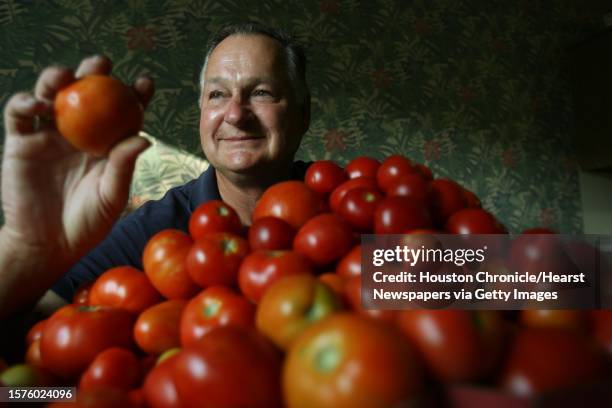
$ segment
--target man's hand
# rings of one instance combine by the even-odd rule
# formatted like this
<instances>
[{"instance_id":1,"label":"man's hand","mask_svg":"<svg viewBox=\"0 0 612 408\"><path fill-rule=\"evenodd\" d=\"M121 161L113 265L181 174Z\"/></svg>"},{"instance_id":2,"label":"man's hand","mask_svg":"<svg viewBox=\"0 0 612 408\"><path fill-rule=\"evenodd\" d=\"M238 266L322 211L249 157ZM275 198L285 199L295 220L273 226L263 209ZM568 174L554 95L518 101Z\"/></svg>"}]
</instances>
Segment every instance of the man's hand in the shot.
<instances>
[{"instance_id":1,"label":"man's hand","mask_svg":"<svg viewBox=\"0 0 612 408\"><path fill-rule=\"evenodd\" d=\"M123 140L114 147L106 158L96 158L75 149L64 140L56 129L53 118L53 101L58 91L78 78L90 74L109 74L112 65L108 59L97 56L83 60L75 73L64 67L52 67L45 69L39 77L33 94L21 93L14 95L7 104L4 111L5 134L4 155L2 166L2 199L5 221L0 234L0 309L13 305L17 307L34 301L75 262L104 238L125 207L136 158L149 145L145 139L135 136ZM139 78L133 88L144 107L153 95L153 84L149 79ZM34 285L31 289L23 288Z\"/></svg>"}]
</instances>

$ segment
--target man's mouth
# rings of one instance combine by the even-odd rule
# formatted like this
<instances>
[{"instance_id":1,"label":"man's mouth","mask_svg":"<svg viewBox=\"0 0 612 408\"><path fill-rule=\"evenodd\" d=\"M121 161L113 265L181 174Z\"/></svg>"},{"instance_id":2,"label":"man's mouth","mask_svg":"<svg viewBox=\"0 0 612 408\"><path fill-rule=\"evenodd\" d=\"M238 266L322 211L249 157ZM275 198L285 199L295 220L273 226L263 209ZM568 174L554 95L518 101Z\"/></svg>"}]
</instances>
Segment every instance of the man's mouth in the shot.
<instances>
[{"instance_id":1,"label":"man's mouth","mask_svg":"<svg viewBox=\"0 0 612 408\"><path fill-rule=\"evenodd\" d=\"M259 136L249 135L245 135L243 136L227 136L219 138L219 140L226 141L234 142L235 141L246 141L251 140L262 139L263 138Z\"/></svg>"}]
</instances>

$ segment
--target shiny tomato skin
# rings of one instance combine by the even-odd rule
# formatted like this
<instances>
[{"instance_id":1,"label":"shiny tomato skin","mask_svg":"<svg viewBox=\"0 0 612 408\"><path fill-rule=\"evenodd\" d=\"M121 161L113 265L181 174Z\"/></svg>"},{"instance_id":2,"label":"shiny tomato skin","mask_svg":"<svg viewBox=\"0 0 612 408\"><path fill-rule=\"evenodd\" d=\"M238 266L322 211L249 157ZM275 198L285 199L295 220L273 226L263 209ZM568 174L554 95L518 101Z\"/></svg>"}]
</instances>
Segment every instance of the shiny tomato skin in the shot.
<instances>
[{"instance_id":1,"label":"shiny tomato skin","mask_svg":"<svg viewBox=\"0 0 612 408\"><path fill-rule=\"evenodd\" d=\"M497 312L489 311L442 310L404 310L399 313L398 320L398 325L420 354L428 369L437 379L445 382L466 381L472 381L484 378L495 369L500 360L503 350L506 333L502 318Z\"/></svg>"},{"instance_id":2,"label":"shiny tomato skin","mask_svg":"<svg viewBox=\"0 0 612 408\"><path fill-rule=\"evenodd\" d=\"M43 367L42 359L40 349L40 339L38 339L29 344L27 348L25 356L25 362L31 366ZM2 371L0 368L0 374Z\"/></svg>"},{"instance_id":3,"label":"shiny tomato skin","mask_svg":"<svg viewBox=\"0 0 612 408\"><path fill-rule=\"evenodd\" d=\"M606 374L605 360L600 349L593 344L590 339L581 334L566 330L544 329L524 329L516 335L511 346L503 369L500 376L499 385L507 391L522 397L529 397L545 391L568 389L602 379Z\"/></svg>"},{"instance_id":4,"label":"shiny tomato skin","mask_svg":"<svg viewBox=\"0 0 612 408\"><path fill-rule=\"evenodd\" d=\"M346 305L345 298L345 289L347 278L341 276L334 272L325 272L318 276L319 280L333 290L340 300L341 304Z\"/></svg>"},{"instance_id":5,"label":"shiny tomato skin","mask_svg":"<svg viewBox=\"0 0 612 408\"><path fill-rule=\"evenodd\" d=\"M353 235L349 226L335 214L325 213L312 218L299 230L295 237L293 245L295 250L306 257L312 264L318 267L322 267L328 265L344 256L352 247L353 239Z\"/></svg>"},{"instance_id":6,"label":"shiny tomato skin","mask_svg":"<svg viewBox=\"0 0 612 408\"><path fill-rule=\"evenodd\" d=\"M411 161L406 157L399 155L390 155L381 164L377 172L377 182L380 189L386 193L389 188L403 175L415 173L416 171Z\"/></svg>"},{"instance_id":7,"label":"shiny tomato skin","mask_svg":"<svg viewBox=\"0 0 612 408\"><path fill-rule=\"evenodd\" d=\"M416 171L416 173L420 175L423 179L427 181L431 181L433 178L433 174L430 168L420 163L416 163L412 165Z\"/></svg>"},{"instance_id":8,"label":"shiny tomato skin","mask_svg":"<svg viewBox=\"0 0 612 408\"><path fill-rule=\"evenodd\" d=\"M187 300L182 299L166 300L143 311L139 316L134 326L133 332L136 343L144 352L151 354L160 354L169 349L180 346L180 324L182 314L187 304Z\"/></svg>"},{"instance_id":9,"label":"shiny tomato skin","mask_svg":"<svg viewBox=\"0 0 612 408\"><path fill-rule=\"evenodd\" d=\"M283 374L283 388L286 405L291 408L310 407L332 407L336 408L383 407L399 406L403 403L407 403L420 392L422 385L422 373L409 344L394 327L352 314L337 313L308 328L291 344L286 359Z\"/></svg>"},{"instance_id":10,"label":"shiny tomato skin","mask_svg":"<svg viewBox=\"0 0 612 408\"><path fill-rule=\"evenodd\" d=\"M230 288L223 286L211 286L206 289L190 300L181 317L180 326L180 333L181 345L185 347L196 343L209 332L218 327L227 325L238 326L248 328L253 328L255 324L255 306L245 298Z\"/></svg>"},{"instance_id":11,"label":"shiny tomato skin","mask_svg":"<svg viewBox=\"0 0 612 408\"><path fill-rule=\"evenodd\" d=\"M291 342L301 334L306 328L327 317L333 313L341 309L342 304L341 299L334 291L315 276L302 274L284 277L273 284L263 297L258 306L256 316L256 325L258 330L264 334L282 349L287 349Z\"/></svg>"},{"instance_id":12,"label":"shiny tomato skin","mask_svg":"<svg viewBox=\"0 0 612 408\"><path fill-rule=\"evenodd\" d=\"M40 341L41 356L44 367L53 373L65 378L73 378L80 374L91 362L98 353L109 347L121 347L130 348L132 344L132 326L134 321L133 316L130 312L119 309L91 306L82 306L68 305L55 312L46 322Z\"/></svg>"},{"instance_id":13,"label":"shiny tomato skin","mask_svg":"<svg viewBox=\"0 0 612 408\"><path fill-rule=\"evenodd\" d=\"M383 198L383 194L373 187L362 187L348 190L340 204L339 215L351 225L354 229L365 233L372 232L374 221L374 214L377 207Z\"/></svg>"},{"instance_id":14,"label":"shiny tomato skin","mask_svg":"<svg viewBox=\"0 0 612 408\"><path fill-rule=\"evenodd\" d=\"M89 305L89 296L93 285L95 281L91 281L80 285L77 289L72 299L72 303L78 305Z\"/></svg>"},{"instance_id":15,"label":"shiny tomato skin","mask_svg":"<svg viewBox=\"0 0 612 408\"><path fill-rule=\"evenodd\" d=\"M607 352L609 358L612 358L612 311L608 310L592 310L590 313L590 324L591 333L596 342Z\"/></svg>"},{"instance_id":16,"label":"shiny tomato skin","mask_svg":"<svg viewBox=\"0 0 612 408\"><path fill-rule=\"evenodd\" d=\"M464 188L463 187L462 192L466 205L467 208L482 208L482 205L480 200L476 194L471 191Z\"/></svg>"},{"instance_id":17,"label":"shiny tomato skin","mask_svg":"<svg viewBox=\"0 0 612 408\"><path fill-rule=\"evenodd\" d=\"M397 312L396 310L364 308L362 300L361 283L361 275L354 275L347 278L344 288L345 292L344 297L345 302L358 314L372 319L394 324L397 319Z\"/></svg>"},{"instance_id":18,"label":"shiny tomato skin","mask_svg":"<svg viewBox=\"0 0 612 408\"><path fill-rule=\"evenodd\" d=\"M242 225L237 213L232 207L220 200L211 200L199 205L194 211L190 217L189 222L189 231L193 240L197 240L206 234L220 232L226 232L236 234L240 234L242 230Z\"/></svg>"},{"instance_id":19,"label":"shiny tomato skin","mask_svg":"<svg viewBox=\"0 0 612 408\"><path fill-rule=\"evenodd\" d=\"M248 236L249 245L252 250L277 250L290 249L295 235L295 230L285 221L279 218L273 217L263 217L254 222L249 229Z\"/></svg>"},{"instance_id":20,"label":"shiny tomato skin","mask_svg":"<svg viewBox=\"0 0 612 408\"><path fill-rule=\"evenodd\" d=\"M245 257L239 269L238 280L239 286L242 292L248 299L257 304L261 299L264 294L272 284L283 277L291 275L307 274L312 275L313 271L305 257L301 254L295 251L254 251Z\"/></svg>"},{"instance_id":21,"label":"shiny tomato skin","mask_svg":"<svg viewBox=\"0 0 612 408\"><path fill-rule=\"evenodd\" d=\"M331 210L335 213L339 213L340 207L342 200L347 192L352 189L361 187L378 189L375 179L367 177L360 177L356 178L352 178L339 185L336 189L334 189L329 198L329 203Z\"/></svg>"},{"instance_id":22,"label":"shiny tomato skin","mask_svg":"<svg viewBox=\"0 0 612 408\"><path fill-rule=\"evenodd\" d=\"M143 109L135 93L127 86L117 79L103 75L88 75L76 81L64 88L57 93L54 104L56 125L61 135L76 148L96 156L105 156L113 145L123 138L132 135L136 135L142 126L144 114Z\"/></svg>"},{"instance_id":23,"label":"shiny tomato skin","mask_svg":"<svg viewBox=\"0 0 612 408\"><path fill-rule=\"evenodd\" d=\"M143 268L152 285L165 297L169 299L187 299L194 295L199 289L188 273L185 264L186 257L190 250L193 242L189 235L179 230L173 229L167 229L159 232L149 239L145 247L143 253Z\"/></svg>"},{"instance_id":24,"label":"shiny tomato skin","mask_svg":"<svg viewBox=\"0 0 612 408\"><path fill-rule=\"evenodd\" d=\"M218 327L207 334L199 341L185 348L177 355L173 376L181 399L187 407L253 407L272 408L281 406L280 374L281 368L280 354L269 341L254 329L249 330L235 326ZM205 371L199 368L205 366Z\"/></svg>"},{"instance_id":25,"label":"shiny tomato skin","mask_svg":"<svg viewBox=\"0 0 612 408\"><path fill-rule=\"evenodd\" d=\"M89 305L94 306L105 306L123 309L133 313L139 313L161 300L160 295L143 272L135 268L128 266L119 266L108 270L98 277L91 288L89 298Z\"/></svg>"},{"instance_id":26,"label":"shiny tomato skin","mask_svg":"<svg viewBox=\"0 0 612 408\"><path fill-rule=\"evenodd\" d=\"M420 200L408 197L387 197L381 201L376 209L374 216L374 232L377 234L400 234L413 229L426 229L432 226L431 216L425 204Z\"/></svg>"},{"instance_id":27,"label":"shiny tomato skin","mask_svg":"<svg viewBox=\"0 0 612 408\"><path fill-rule=\"evenodd\" d=\"M485 210L478 208L466 208L457 211L451 215L446 224L445 230L454 234L470 235L477 234L501 234L505 232L505 228L501 224L492 214Z\"/></svg>"},{"instance_id":28,"label":"shiny tomato skin","mask_svg":"<svg viewBox=\"0 0 612 408\"><path fill-rule=\"evenodd\" d=\"M46 318L35 323L29 330L26 336L26 344L29 345L33 343L35 341L40 339L41 338L45 323L46 323Z\"/></svg>"},{"instance_id":29,"label":"shiny tomato skin","mask_svg":"<svg viewBox=\"0 0 612 408\"><path fill-rule=\"evenodd\" d=\"M304 181L309 188L319 194L323 195L331 193L335 188L347 179L347 176L343 169L332 161L328 160L319 160L321 161L316 161L309 166L305 175Z\"/></svg>"},{"instance_id":30,"label":"shiny tomato skin","mask_svg":"<svg viewBox=\"0 0 612 408\"><path fill-rule=\"evenodd\" d=\"M415 173L408 173L410 174L405 174L398 177L390 184L386 192L387 196L402 196L411 197L426 202L427 197L428 185L426 181L419 175Z\"/></svg>"},{"instance_id":31,"label":"shiny tomato skin","mask_svg":"<svg viewBox=\"0 0 612 408\"><path fill-rule=\"evenodd\" d=\"M180 353L175 354L153 367L146 377L143 386L144 397L149 408L181 408L185 407L179 396L174 377L174 372L176 361Z\"/></svg>"},{"instance_id":32,"label":"shiny tomato skin","mask_svg":"<svg viewBox=\"0 0 612 408\"><path fill-rule=\"evenodd\" d=\"M463 193L463 189L458 184L451 180L445 179L436 179L429 182L427 198L432 214L435 226L439 227L443 227L450 216L457 211L467 206Z\"/></svg>"},{"instance_id":33,"label":"shiny tomato skin","mask_svg":"<svg viewBox=\"0 0 612 408\"><path fill-rule=\"evenodd\" d=\"M347 278L354 276L361 276L361 246L362 245L358 244L351 249L338 263L336 269L336 273L341 276Z\"/></svg>"},{"instance_id":34,"label":"shiny tomato skin","mask_svg":"<svg viewBox=\"0 0 612 408\"><path fill-rule=\"evenodd\" d=\"M304 182L296 181L286 181L275 184L267 189L257 203L253 213L253 223L261 218L269 216L280 218L287 222L290 226L296 230L302 226L307 220L311 218L319 212L321 207L321 200L317 194L309 188Z\"/></svg>"},{"instance_id":35,"label":"shiny tomato skin","mask_svg":"<svg viewBox=\"0 0 612 408\"><path fill-rule=\"evenodd\" d=\"M249 252L248 242L243 238L237 235L228 233L214 233L208 234L194 242L186 258L185 263L188 272L193 281L202 287L207 287L213 285L225 285L232 286L236 284L240 265L243 259Z\"/></svg>"},{"instance_id":36,"label":"shiny tomato skin","mask_svg":"<svg viewBox=\"0 0 612 408\"><path fill-rule=\"evenodd\" d=\"M359 156L349 162L345 168L345 171L349 179L352 179L362 177L368 177L376 180L376 176L379 166L380 168L380 162L373 158L365 156Z\"/></svg>"},{"instance_id":37,"label":"shiny tomato skin","mask_svg":"<svg viewBox=\"0 0 612 408\"><path fill-rule=\"evenodd\" d=\"M134 353L126 349L117 347L113 347L100 352L95 358L81 377L79 384L79 391L100 387L117 388L128 391L136 387L140 381L140 364Z\"/></svg>"},{"instance_id":38,"label":"shiny tomato skin","mask_svg":"<svg viewBox=\"0 0 612 408\"><path fill-rule=\"evenodd\" d=\"M579 310L548 310L528 309L520 311L520 320L523 326L534 328L546 328L572 330L579 332L586 332L588 325L588 316L587 312Z\"/></svg>"}]
</instances>

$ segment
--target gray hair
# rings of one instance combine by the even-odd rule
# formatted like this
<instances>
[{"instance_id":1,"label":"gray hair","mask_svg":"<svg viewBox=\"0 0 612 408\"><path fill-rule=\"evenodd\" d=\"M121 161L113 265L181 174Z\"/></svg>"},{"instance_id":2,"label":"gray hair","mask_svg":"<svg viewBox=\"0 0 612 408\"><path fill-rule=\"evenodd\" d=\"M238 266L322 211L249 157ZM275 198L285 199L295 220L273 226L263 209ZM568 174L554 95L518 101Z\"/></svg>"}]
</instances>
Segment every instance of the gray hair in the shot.
<instances>
[{"instance_id":1,"label":"gray hair","mask_svg":"<svg viewBox=\"0 0 612 408\"><path fill-rule=\"evenodd\" d=\"M204 77L210 56L215 48L225 39L233 35L264 35L278 41L284 49L287 60L289 78L297 101L300 106L304 106L309 100L309 89L306 80L306 57L302 47L295 41L293 37L283 30L269 27L263 25L258 23L249 22L245 23L229 25L222 28L209 40L204 63L200 73L200 92L199 103L201 104L204 85Z\"/></svg>"}]
</instances>

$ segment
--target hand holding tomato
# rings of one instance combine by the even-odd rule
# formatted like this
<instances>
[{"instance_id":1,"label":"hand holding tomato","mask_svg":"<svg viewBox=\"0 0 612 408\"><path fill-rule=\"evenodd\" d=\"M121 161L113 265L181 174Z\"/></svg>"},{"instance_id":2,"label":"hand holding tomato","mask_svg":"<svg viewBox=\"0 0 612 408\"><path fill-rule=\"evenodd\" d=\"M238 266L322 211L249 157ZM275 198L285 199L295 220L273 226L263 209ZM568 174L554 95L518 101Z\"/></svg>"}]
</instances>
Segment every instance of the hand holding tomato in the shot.
<instances>
[{"instance_id":1,"label":"hand holding tomato","mask_svg":"<svg viewBox=\"0 0 612 408\"><path fill-rule=\"evenodd\" d=\"M2 285L0 289L0 316L7 316L20 306L33 302L71 265L102 239L122 212L128 197L130 183L136 158L148 145L147 141L139 137L131 137L116 144L108 153L106 158L95 157L74 148L61 136L52 117L55 111L55 98L60 90L74 83L75 79L94 74L103 76L109 74L112 65L108 59L97 56L83 60L75 73L68 68L50 67L44 70L39 77L33 93L19 93L12 96L4 110L5 141L2 169L2 193L4 208L5 224L0 233L0 240L5 251L18 262L7 261L14 271L31 270L27 285L22 284L23 276L3 268ZM136 81L133 94L144 107L152 96L153 86L150 80L141 78ZM89 124L91 110L98 105L90 103L82 106L82 114L76 116L76 120ZM103 97L108 90L100 85L92 91Z\"/></svg>"}]
</instances>

